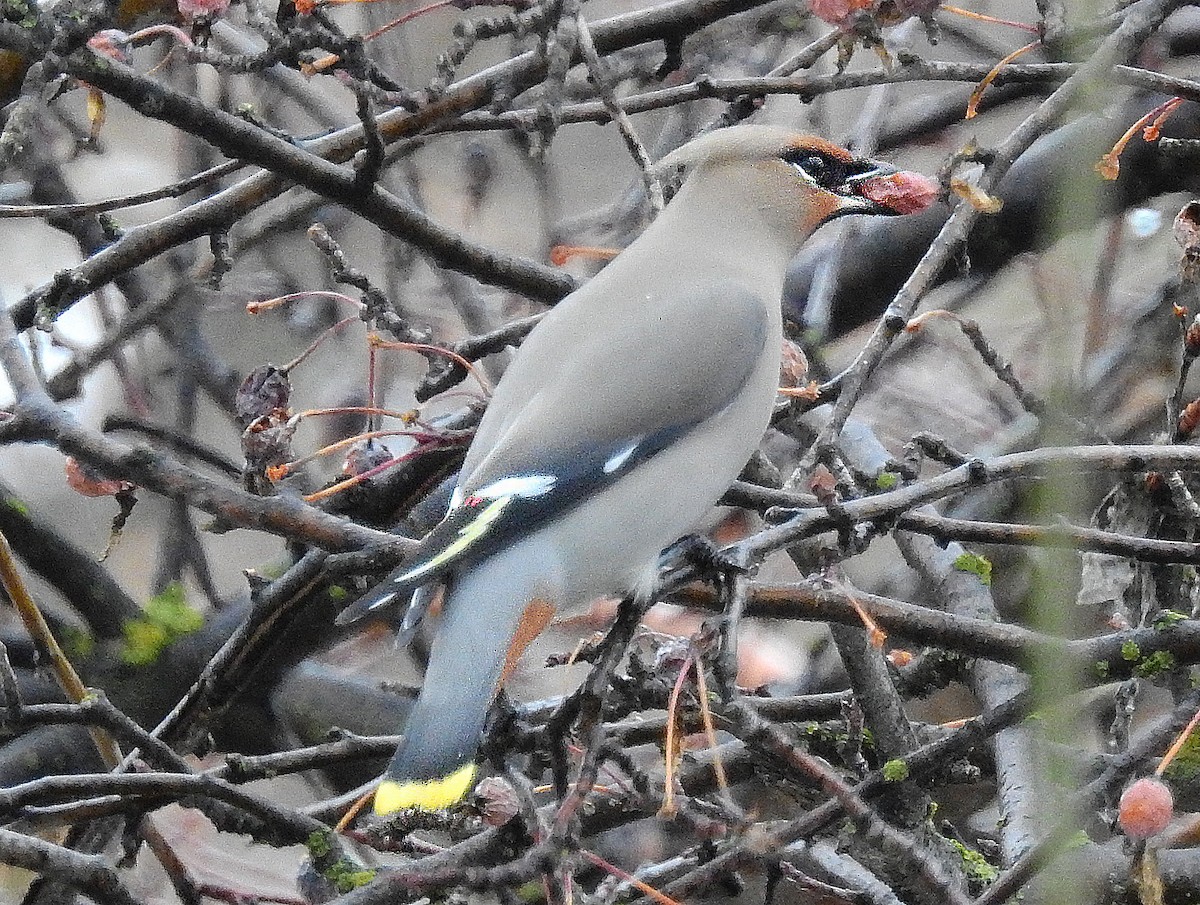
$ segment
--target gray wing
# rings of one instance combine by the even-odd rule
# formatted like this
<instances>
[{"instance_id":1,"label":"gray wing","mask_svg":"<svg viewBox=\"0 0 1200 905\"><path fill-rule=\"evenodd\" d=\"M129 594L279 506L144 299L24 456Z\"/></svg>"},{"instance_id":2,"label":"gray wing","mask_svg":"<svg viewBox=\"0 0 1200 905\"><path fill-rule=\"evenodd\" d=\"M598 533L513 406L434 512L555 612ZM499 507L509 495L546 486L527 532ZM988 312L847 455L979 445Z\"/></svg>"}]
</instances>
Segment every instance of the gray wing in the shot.
<instances>
[{"instance_id":1,"label":"gray wing","mask_svg":"<svg viewBox=\"0 0 1200 905\"><path fill-rule=\"evenodd\" d=\"M778 357L777 343L772 342L770 302L737 283L677 288L650 295L638 308L605 309L603 297L585 290L564 301L572 308L556 308L530 336L504 376L471 446L450 511L407 560L383 583L343 613L339 621L349 621L439 577L451 569L504 545L514 534L530 532L638 467L736 401L764 356Z\"/></svg>"},{"instance_id":2,"label":"gray wing","mask_svg":"<svg viewBox=\"0 0 1200 905\"><path fill-rule=\"evenodd\" d=\"M681 432L707 420L735 399L764 355L778 358L778 349L770 347L770 306L778 306L778 299L764 299L744 286L733 282L674 286L647 293L637 304L610 305L602 273L593 281L555 308L529 337L501 381L467 455L459 485L465 494L511 474L526 473L538 463L572 459L591 448L617 451L636 438L666 431Z\"/></svg>"}]
</instances>

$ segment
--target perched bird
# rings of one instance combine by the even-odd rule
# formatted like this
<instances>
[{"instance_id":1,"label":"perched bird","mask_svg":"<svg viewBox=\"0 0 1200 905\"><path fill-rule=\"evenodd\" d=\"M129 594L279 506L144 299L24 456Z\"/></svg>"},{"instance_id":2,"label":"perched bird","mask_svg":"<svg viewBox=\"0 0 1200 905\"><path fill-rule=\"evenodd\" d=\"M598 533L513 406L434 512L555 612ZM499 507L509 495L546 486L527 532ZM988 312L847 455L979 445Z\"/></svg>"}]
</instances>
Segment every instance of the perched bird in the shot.
<instances>
[{"instance_id":1,"label":"perched bird","mask_svg":"<svg viewBox=\"0 0 1200 905\"><path fill-rule=\"evenodd\" d=\"M842 215L904 213L927 206L934 191L927 179L854 156L821 139L762 126L738 126L700 137L664 158L661 169L683 166L687 174L680 191L646 231L595 277L553 308L527 338L499 383L469 448L447 516L393 574L339 616L342 624L413 594L402 633L418 619L442 584L445 599L421 693L374 803L379 815L408 807L436 810L458 801L473 787L480 736L493 698L528 643L558 614L578 610L599 596L651 592L661 551L693 527L735 479L764 434L776 394L782 337L780 297L786 265L817 226Z\"/></svg>"}]
</instances>

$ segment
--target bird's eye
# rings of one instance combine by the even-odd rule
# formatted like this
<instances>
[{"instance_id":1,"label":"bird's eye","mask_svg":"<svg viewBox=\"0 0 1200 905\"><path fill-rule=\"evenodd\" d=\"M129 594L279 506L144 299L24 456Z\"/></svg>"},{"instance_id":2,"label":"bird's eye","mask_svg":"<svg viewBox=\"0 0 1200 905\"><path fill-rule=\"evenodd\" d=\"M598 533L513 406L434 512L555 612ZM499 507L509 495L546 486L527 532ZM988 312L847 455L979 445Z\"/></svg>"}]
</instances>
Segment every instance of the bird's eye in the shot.
<instances>
[{"instance_id":1,"label":"bird's eye","mask_svg":"<svg viewBox=\"0 0 1200 905\"><path fill-rule=\"evenodd\" d=\"M828 163L823 157L816 155L809 155L798 161L796 165L814 181L819 184L824 184L828 175L829 167Z\"/></svg>"},{"instance_id":2,"label":"bird's eye","mask_svg":"<svg viewBox=\"0 0 1200 905\"><path fill-rule=\"evenodd\" d=\"M784 153L783 159L798 170L812 184L826 191L840 193L848 174L848 169L851 165L851 161L845 161L833 156L811 148L794 148Z\"/></svg>"}]
</instances>

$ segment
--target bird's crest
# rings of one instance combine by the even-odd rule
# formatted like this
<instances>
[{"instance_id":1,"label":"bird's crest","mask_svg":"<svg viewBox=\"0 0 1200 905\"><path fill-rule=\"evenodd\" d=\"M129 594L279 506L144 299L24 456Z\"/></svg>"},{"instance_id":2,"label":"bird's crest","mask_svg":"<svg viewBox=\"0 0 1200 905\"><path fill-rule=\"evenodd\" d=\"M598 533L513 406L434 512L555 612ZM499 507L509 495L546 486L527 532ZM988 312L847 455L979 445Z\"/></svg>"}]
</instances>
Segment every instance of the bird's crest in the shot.
<instances>
[{"instance_id":1,"label":"bird's crest","mask_svg":"<svg viewBox=\"0 0 1200 905\"><path fill-rule=\"evenodd\" d=\"M678 167L692 169L707 164L775 158L800 148L808 148L836 158L851 160L852 156L846 150L819 137L801 134L771 126L749 125L714 131L694 139L662 158L654 167L656 174L663 175Z\"/></svg>"}]
</instances>

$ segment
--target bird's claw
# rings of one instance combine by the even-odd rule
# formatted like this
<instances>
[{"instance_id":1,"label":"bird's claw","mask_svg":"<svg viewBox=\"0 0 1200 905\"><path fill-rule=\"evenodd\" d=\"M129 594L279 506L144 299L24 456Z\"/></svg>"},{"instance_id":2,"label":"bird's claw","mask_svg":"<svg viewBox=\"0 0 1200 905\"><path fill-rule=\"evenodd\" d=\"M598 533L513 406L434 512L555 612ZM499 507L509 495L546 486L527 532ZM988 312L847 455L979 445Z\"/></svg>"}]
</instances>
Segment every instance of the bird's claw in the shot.
<instances>
[{"instance_id":1,"label":"bird's claw","mask_svg":"<svg viewBox=\"0 0 1200 905\"><path fill-rule=\"evenodd\" d=\"M690 534L681 538L668 548L664 556L664 561L668 564L679 561L693 567L704 581L715 584L737 575L743 575L751 570L741 557L719 546L706 536L695 534Z\"/></svg>"}]
</instances>

